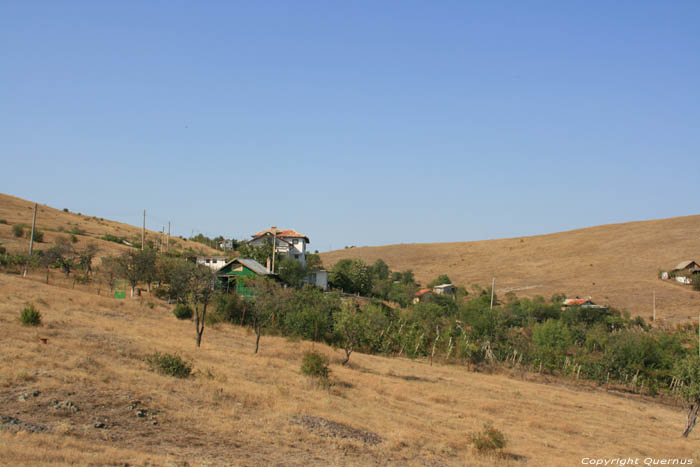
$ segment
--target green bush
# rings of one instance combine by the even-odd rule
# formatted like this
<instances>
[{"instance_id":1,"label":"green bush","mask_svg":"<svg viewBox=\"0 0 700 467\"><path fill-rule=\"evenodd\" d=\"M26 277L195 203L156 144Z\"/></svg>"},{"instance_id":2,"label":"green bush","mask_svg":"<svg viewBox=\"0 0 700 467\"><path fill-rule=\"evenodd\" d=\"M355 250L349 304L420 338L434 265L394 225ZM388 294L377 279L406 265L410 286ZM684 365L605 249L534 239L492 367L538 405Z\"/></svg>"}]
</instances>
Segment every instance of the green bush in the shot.
<instances>
[{"instance_id":1,"label":"green bush","mask_svg":"<svg viewBox=\"0 0 700 467\"><path fill-rule=\"evenodd\" d=\"M43 236L44 236L43 232L38 229L35 229L33 233L33 237L33 241L40 243L43 242ZM31 234L28 231L28 238Z\"/></svg>"},{"instance_id":2,"label":"green bush","mask_svg":"<svg viewBox=\"0 0 700 467\"><path fill-rule=\"evenodd\" d=\"M165 375L180 378L188 378L192 373L193 368L192 364L182 359L179 355L156 352L146 358L146 362L153 371Z\"/></svg>"},{"instance_id":3,"label":"green bush","mask_svg":"<svg viewBox=\"0 0 700 467\"><path fill-rule=\"evenodd\" d=\"M23 236L24 234L24 229L23 225L19 224L12 226L12 232L14 236L15 237L19 238Z\"/></svg>"},{"instance_id":4,"label":"green bush","mask_svg":"<svg viewBox=\"0 0 700 467\"><path fill-rule=\"evenodd\" d=\"M0 219L0 224L4 224L7 225L8 223L6 219Z\"/></svg>"},{"instance_id":5,"label":"green bush","mask_svg":"<svg viewBox=\"0 0 700 467\"><path fill-rule=\"evenodd\" d=\"M479 453L488 453L502 450L508 444L504 434L499 430L487 424L486 424L483 431L470 435L470 442Z\"/></svg>"},{"instance_id":6,"label":"green bush","mask_svg":"<svg viewBox=\"0 0 700 467\"><path fill-rule=\"evenodd\" d=\"M84 235L85 233L85 231L81 229L76 226L75 226L71 229L71 233L74 235Z\"/></svg>"},{"instance_id":7,"label":"green bush","mask_svg":"<svg viewBox=\"0 0 700 467\"><path fill-rule=\"evenodd\" d=\"M324 355L316 351L307 351L304 355L301 367L301 372L306 375L323 380L327 380L330 372L329 366L329 359Z\"/></svg>"},{"instance_id":8,"label":"green bush","mask_svg":"<svg viewBox=\"0 0 700 467\"><path fill-rule=\"evenodd\" d=\"M191 319L193 316L193 311L191 307L181 304L179 304L173 309L173 313L177 319L184 320Z\"/></svg>"},{"instance_id":9,"label":"green bush","mask_svg":"<svg viewBox=\"0 0 700 467\"><path fill-rule=\"evenodd\" d=\"M34 305L30 305L22 310L20 316L20 320L23 325L30 326L39 326L41 323L41 315L39 311L35 309Z\"/></svg>"}]
</instances>

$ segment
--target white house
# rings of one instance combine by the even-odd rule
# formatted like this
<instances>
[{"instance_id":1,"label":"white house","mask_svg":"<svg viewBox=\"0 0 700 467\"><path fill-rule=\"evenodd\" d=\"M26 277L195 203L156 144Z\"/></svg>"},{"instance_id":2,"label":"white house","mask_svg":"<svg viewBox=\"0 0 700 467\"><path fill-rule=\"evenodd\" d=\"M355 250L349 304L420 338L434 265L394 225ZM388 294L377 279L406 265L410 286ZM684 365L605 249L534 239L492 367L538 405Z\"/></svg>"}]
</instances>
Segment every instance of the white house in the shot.
<instances>
[{"instance_id":1,"label":"white house","mask_svg":"<svg viewBox=\"0 0 700 467\"><path fill-rule=\"evenodd\" d=\"M217 270L224 266L227 262L227 258L222 256L196 256L196 263L206 266L214 270Z\"/></svg>"},{"instance_id":2,"label":"white house","mask_svg":"<svg viewBox=\"0 0 700 467\"><path fill-rule=\"evenodd\" d=\"M309 238L302 234L291 229L285 230L278 229L274 225L271 228L252 235L253 239L248 243L257 247L266 245L267 241L274 242L275 246L275 250L281 257L289 256L299 261L302 265L306 266L306 253L307 249L306 245L310 243Z\"/></svg>"}]
</instances>

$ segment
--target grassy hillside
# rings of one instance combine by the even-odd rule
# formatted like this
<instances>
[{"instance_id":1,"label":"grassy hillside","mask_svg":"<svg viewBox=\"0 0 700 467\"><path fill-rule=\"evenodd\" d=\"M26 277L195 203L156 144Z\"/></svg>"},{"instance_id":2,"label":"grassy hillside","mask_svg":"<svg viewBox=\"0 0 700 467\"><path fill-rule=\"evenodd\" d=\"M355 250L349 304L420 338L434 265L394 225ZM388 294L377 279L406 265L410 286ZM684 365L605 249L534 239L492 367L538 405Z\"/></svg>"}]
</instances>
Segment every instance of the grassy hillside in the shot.
<instances>
[{"instance_id":1,"label":"grassy hillside","mask_svg":"<svg viewBox=\"0 0 700 467\"><path fill-rule=\"evenodd\" d=\"M56 209L45 205L38 205L37 228L45 233L43 243L35 243L35 248L39 250L50 247L57 236L70 236L72 230L81 231L82 234L76 235L78 248L90 241L98 244L100 251L99 256L118 253L129 248L125 245L103 240L102 237L108 234L117 237L122 237L140 242L142 228L109 220ZM0 223L0 244L12 252L28 252L28 232L25 237L19 238L14 237L12 230L13 225L22 224L29 227L24 230L29 231L31 228L34 203L15 197L0 193L0 221L4 220L7 223ZM200 243L171 237L171 249L182 251L188 248L203 254L215 254L216 251ZM153 240L157 246L162 238L161 233L146 230L146 240Z\"/></svg>"},{"instance_id":2,"label":"grassy hillside","mask_svg":"<svg viewBox=\"0 0 700 467\"><path fill-rule=\"evenodd\" d=\"M428 362L354 354L349 368L338 365L342 353L318 344L314 347L330 357L334 386L329 390L317 388L299 370L303 354L312 344L263 336L260 355L253 355L254 335L239 327L226 324L205 331L202 348L195 349L193 323L174 319L167 304L149 299L117 300L2 273L0 277L0 321L3 331L0 359L0 463L7 465L88 464L160 464L187 461L195 465L525 465L580 465L582 457L660 457L700 459L696 443L697 430L688 441L680 439L685 411L641 398L555 380L526 381L527 374L497 375L474 373L457 366L429 366ZM144 357L156 351L177 353L194 363L196 376L183 380L150 372ZM481 457L468 446L469 433L480 430L486 422L503 431L508 439L505 458ZM43 325L36 329L18 323L19 310L33 303L43 314Z\"/></svg>"},{"instance_id":3,"label":"grassy hillside","mask_svg":"<svg viewBox=\"0 0 700 467\"><path fill-rule=\"evenodd\" d=\"M550 295L561 292L571 296L593 296L594 301L615 306L646 318L652 315L652 290L656 291L658 317L672 321L696 318L700 305L700 294L671 281L662 281L657 279L659 269L670 269L684 259L700 259L700 215L658 220L607 225L553 234L528 237L470 242L396 245L345 249L321 254L324 264L327 268L343 258L360 258L370 263L381 257L394 270L413 269L417 280L425 284L444 273L448 274L454 283L468 287L472 284L490 285L492 278L496 277L496 292L502 295L512 290L519 296Z\"/></svg>"}]
</instances>

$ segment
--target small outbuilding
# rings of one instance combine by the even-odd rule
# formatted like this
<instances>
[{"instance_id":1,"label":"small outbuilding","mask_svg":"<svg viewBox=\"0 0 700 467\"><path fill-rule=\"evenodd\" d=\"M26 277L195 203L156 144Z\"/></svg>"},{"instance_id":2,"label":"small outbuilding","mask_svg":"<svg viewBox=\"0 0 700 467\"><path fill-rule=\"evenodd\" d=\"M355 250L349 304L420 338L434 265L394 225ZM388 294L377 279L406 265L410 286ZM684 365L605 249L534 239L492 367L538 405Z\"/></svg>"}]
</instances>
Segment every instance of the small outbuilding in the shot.
<instances>
[{"instance_id":1,"label":"small outbuilding","mask_svg":"<svg viewBox=\"0 0 700 467\"><path fill-rule=\"evenodd\" d=\"M442 284L436 286L432 289L435 294L440 295L449 295L454 296L456 292L456 287L452 284Z\"/></svg>"}]
</instances>

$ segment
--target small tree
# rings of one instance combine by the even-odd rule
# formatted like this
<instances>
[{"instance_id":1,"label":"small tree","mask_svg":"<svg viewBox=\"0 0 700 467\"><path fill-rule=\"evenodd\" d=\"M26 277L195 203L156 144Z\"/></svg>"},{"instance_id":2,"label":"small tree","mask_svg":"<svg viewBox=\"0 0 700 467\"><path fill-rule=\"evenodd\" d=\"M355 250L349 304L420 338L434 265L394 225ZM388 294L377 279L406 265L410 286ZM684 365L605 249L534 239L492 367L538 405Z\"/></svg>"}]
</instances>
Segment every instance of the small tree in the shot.
<instances>
[{"instance_id":1,"label":"small tree","mask_svg":"<svg viewBox=\"0 0 700 467\"><path fill-rule=\"evenodd\" d=\"M86 275L89 275L92 271L92 263L96 255L99 251L98 246L94 243L89 243L82 249L77 252L77 262L81 268L82 268Z\"/></svg>"},{"instance_id":2,"label":"small tree","mask_svg":"<svg viewBox=\"0 0 700 467\"><path fill-rule=\"evenodd\" d=\"M429 289L430 288L441 285L446 284L450 284L452 283L449 277L445 274L441 274L435 280L428 284Z\"/></svg>"},{"instance_id":3,"label":"small tree","mask_svg":"<svg viewBox=\"0 0 700 467\"><path fill-rule=\"evenodd\" d=\"M300 262L290 257L285 257L280 262L278 269L280 278L286 283L291 286L296 287L300 286L305 275L306 275L306 271Z\"/></svg>"},{"instance_id":4,"label":"small tree","mask_svg":"<svg viewBox=\"0 0 700 467\"><path fill-rule=\"evenodd\" d=\"M289 291L282 288L272 280L262 277L256 277L246 280L246 286L254 290L255 296L249 308L249 318L256 335L256 341L254 353L258 354L259 346L259 342L264 329L274 322L275 316L278 315L282 306L287 300L289 296Z\"/></svg>"},{"instance_id":5,"label":"small tree","mask_svg":"<svg viewBox=\"0 0 700 467\"><path fill-rule=\"evenodd\" d=\"M24 234L24 229L23 225L19 224L15 225L13 225L12 230L13 236L19 238L23 236Z\"/></svg>"},{"instance_id":6,"label":"small tree","mask_svg":"<svg viewBox=\"0 0 700 467\"><path fill-rule=\"evenodd\" d=\"M131 287L131 296L134 297L135 288L138 283L151 280L155 275L155 251L151 250L135 250L131 249L117 258L120 275L128 281Z\"/></svg>"},{"instance_id":7,"label":"small tree","mask_svg":"<svg viewBox=\"0 0 700 467\"><path fill-rule=\"evenodd\" d=\"M205 324L207 308L213 297L216 285L216 279L212 269L202 265L197 265L197 267L191 270L190 281L191 298L194 306L194 310L196 330L196 346L200 347Z\"/></svg>"},{"instance_id":8,"label":"small tree","mask_svg":"<svg viewBox=\"0 0 700 467\"><path fill-rule=\"evenodd\" d=\"M334 318L334 326L336 331L340 336L345 353L345 358L341 364L346 366L353 351L360 345L364 338L367 327L367 324L363 318L362 312L351 302L346 301L341 305L341 310L335 313Z\"/></svg>"}]
</instances>

